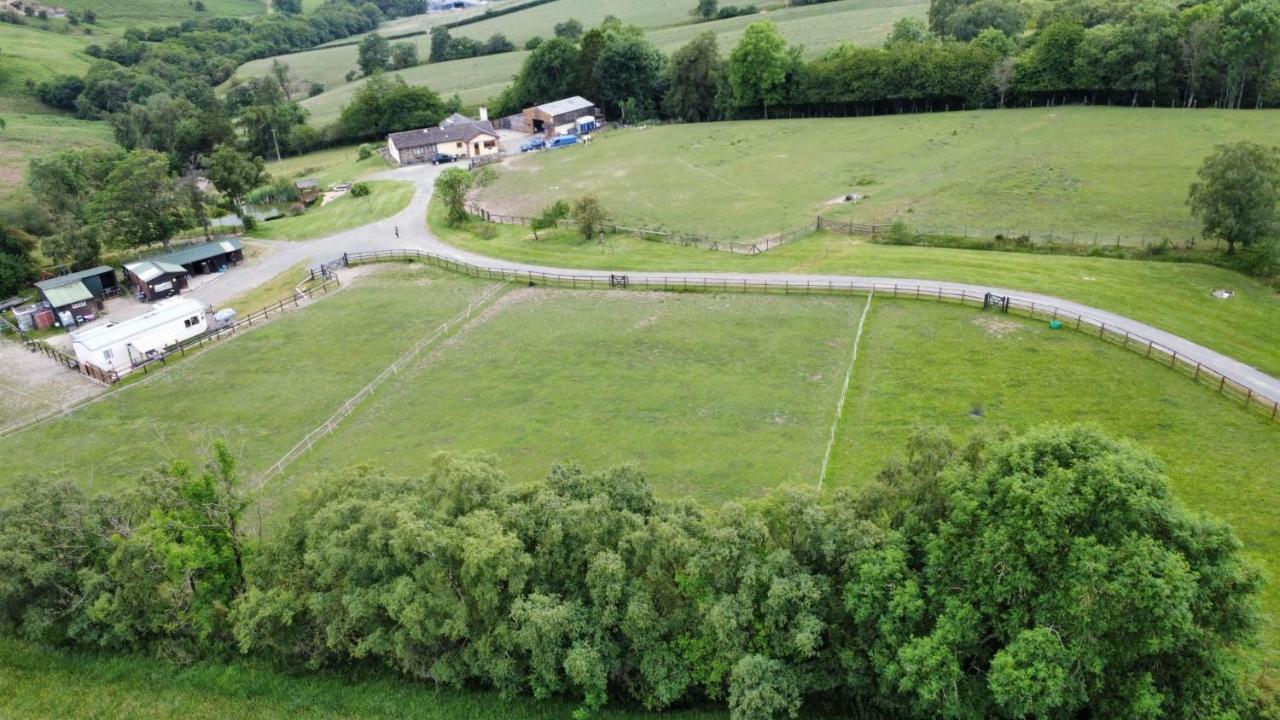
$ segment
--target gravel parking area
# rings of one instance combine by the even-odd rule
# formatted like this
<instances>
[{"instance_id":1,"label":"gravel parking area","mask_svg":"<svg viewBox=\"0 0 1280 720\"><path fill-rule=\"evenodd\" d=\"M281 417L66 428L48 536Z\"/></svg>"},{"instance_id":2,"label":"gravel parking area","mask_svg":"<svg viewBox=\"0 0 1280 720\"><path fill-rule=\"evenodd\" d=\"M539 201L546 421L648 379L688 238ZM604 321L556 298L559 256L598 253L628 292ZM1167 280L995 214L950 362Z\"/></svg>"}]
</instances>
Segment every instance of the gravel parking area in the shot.
<instances>
[{"instance_id":1,"label":"gravel parking area","mask_svg":"<svg viewBox=\"0 0 1280 720\"><path fill-rule=\"evenodd\" d=\"M42 354L30 352L14 340L4 339L0 341L0 393L0 431L55 412L104 392L105 387L76 372L67 369Z\"/></svg>"}]
</instances>

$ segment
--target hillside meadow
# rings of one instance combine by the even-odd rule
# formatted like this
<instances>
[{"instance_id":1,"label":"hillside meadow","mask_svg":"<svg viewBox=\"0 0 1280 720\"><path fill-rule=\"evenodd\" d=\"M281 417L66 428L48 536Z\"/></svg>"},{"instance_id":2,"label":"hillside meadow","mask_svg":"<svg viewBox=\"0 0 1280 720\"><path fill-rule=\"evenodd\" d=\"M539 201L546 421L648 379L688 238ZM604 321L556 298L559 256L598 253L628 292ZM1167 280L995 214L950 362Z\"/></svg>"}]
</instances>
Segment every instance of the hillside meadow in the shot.
<instances>
[{"instance_id":1,"label":"hillside meadow","mask_svg":"<svg viewBox=\"0 0 1280 720\"><path fill-rule=\"evenodd\" d=\"M1056 233L1085 242L1189 241L1199 230L1187 207L1186 196L1197 169L1216 144L1238 140L1272 141L1280 124L1280 111L1239 112L1066 106L1062 107L842 118L736 122L635 128L601 134L591 145L523 155L505 164L503 176L480 193L479 201L494 212L531 215L552 202L591 192L599 197L618 221L744 241L812 223L816 214L867 223L901 220L920 230ZM841 201L850 192L864 197L854 204Z\"/></svg>"},{"instance_id":2,"label":"hillside meadow","mask_svg":"<svg viewBox=\"0 0 1280 720\"><path fill-rule=\"evenodd\" d=\"M806 55L812 56L843 41L872 46L882 42L896 19L907 16L924 17L928 4L906 0L848 0L773 10L766 13L694 24L688 14L691 3L666 0L651 4L634 0L619 7L573 0L538 7L456 28L456 35L485 39L496 33L506 34L519 48L531 36L551 36L555 23L577 16L589 28L609 13L646 28L652 41L667 54L674 51L702 32L714 32L725 54L739 41L746 26L767 16L791 43L803 46ZM521 67L528 52L520 51L440 63L427 63L395 72L411 84L425 85L445 97L458 94L466 104L478 104L497 96ZM353 45L341 45L275 57L288 65L295 77L305 81L322 83L327 91L300 103L311 113L309 122L318 128L333 123L363 81L346 82L346 73L356 68L357 48ZM237 77L263 77L269 72L273 57L246 63L237 70ZM429 33L402 39L416 45L420 59L427 60L430 48ZM395 34L389 27L384 34Z\"/></svg>"}]
</instances>

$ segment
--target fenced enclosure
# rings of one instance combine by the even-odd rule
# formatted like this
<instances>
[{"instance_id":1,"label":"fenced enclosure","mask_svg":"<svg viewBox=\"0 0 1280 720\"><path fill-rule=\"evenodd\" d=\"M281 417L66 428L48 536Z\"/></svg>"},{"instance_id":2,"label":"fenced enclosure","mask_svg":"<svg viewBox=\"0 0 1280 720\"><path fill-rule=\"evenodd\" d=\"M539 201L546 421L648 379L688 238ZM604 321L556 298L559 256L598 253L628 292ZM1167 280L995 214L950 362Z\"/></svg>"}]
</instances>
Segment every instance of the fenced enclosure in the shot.
<instances>
[{"instance_id":1,"label":"fenced enclosure","mask_svg":"<svg viewBox=\"0 0 1280 720\"><path fill-rule=\"evenodd\" d=\"M345 254L338 260L345 265L379 262L422 262L470 276L495 280L511 280L529 285L578 289L615 289L619 287L675 292L734 292L791 295L868 295L873 292L879 297L906 298L963 304L980 309L992 306L987 292L914 284L866 282L855 280L774 280L745 277L680 275L676 276L643 275L619 275L615 273L557 273L478 265L447 256L416 250L386 250ZM1224 371L1194 360L1154 340L1118 327L1105 321L1049 303L1032 301L1014 296L1002 296L999 305L1001 310L1038 320L1057 321L1065 328L1094 335L1168 366L1264 415L1273 421L1280 421L1280 398L1269 396Z\"/></svg>"}]
</instances>

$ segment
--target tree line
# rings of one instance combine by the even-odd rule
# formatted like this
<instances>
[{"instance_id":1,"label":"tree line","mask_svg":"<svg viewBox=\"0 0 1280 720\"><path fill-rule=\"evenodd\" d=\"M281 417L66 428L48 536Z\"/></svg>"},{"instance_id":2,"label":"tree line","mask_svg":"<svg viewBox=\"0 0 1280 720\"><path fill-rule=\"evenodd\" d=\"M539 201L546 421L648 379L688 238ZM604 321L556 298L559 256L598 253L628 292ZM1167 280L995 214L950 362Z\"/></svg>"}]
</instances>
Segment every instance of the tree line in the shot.
<instances>
[{"instance_id":1,"label":"tree line","mask_svg":"<svg viewBox=\"0 0 1280 720\"><path fill-rule=\"evenodd\" d=\"M1071 426L956 443L942 433L922 432L865 488L822 496L810 489L789 488L711 509L687 501L658 499L639 470L623 467L595 473L557 465L541 483L513 484L483 457L441 454L417 477L393 477L366 466L337 472L310 488L260 542L245 535L235 464L220 445L203 471L177 464L116 495L88 496L70 483L36 481L0 513L0 630L26 640L115 651L147 651L178 660L248 654L294 669L388 668L412 680L578 700L580 718L610 703L636 703L650 710L723 702L736 720L788 717L823 708L864 717L935 718L1017 717L1262 718L1276 706L1254 679L1243 652L1257 640L1259 575L1240 555L1240 544L1226 524L1180 507L1151 455L1089 429Z\"/></svg>"},{"instance_id":2,"label":"tree line","mask_svg":"<svg viewBox=\"0 0 1280 720\"><path fill-rule=\"evenodd\" d=\"M1020 0L933 0L927 21L909 17L898 21L880 49L840 45L809 61L766 19L751 25L725 58L712 34L703 34L667 58L637 29L612 19L577 38L561 37L539 44L497 104L503 113L577 93L602 103L614 118L694 121L767 116L782 109L801 112L863 114L1074 102L1106 104L1239 108L1280 106L1280 3L1275 0L1215 0L1189 5L1160 0L1107 2L1064 0L1039 11Z\"/></svg>"}]
</instances>

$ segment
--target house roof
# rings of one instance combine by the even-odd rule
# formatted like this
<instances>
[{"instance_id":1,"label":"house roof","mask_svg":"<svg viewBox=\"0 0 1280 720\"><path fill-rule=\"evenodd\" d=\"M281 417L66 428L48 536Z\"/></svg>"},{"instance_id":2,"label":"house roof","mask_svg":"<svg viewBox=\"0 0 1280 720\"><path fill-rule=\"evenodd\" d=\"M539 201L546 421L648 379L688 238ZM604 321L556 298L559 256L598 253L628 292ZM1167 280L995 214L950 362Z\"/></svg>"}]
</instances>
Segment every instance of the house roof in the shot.
<instances>
[{"instance_id":1,"label":"house roof","mask_svg":"<svg viewBox=\"0 0 1280 720\"><path fill-rule=\"evenodd\" d=\"M468 142L478 136L487 135L497 139L498 135L489 121L479 121L456 114L443 121L440 127L415 130L390 134L390 140L400 150L460 141Z\"/></svg>"},{"instance_id":2,"label":"house roof","mask_svg":"<svg viewBox=\"0 0 1280 720\"><path fill-rule=\"evenodd\" d=\"M224 240L193 245L165 254L146 259L150 261L178 265L184 265L198 262L223 255L234 251L243 249L243 244L239 239L232 238Z\"/></svg>"},{"instance_id":3,"label":"house roof","mask_svg":"<svg viewBox=\"0 0 1280 720\"><path fill-rule=\"evenodd\" d=\"M81 280L77 280L50 288L42 288L42 292L50 305L55 309L68 306L76 303L91 300L93 295Z\"/></svg>"},{"instance_id":4,"label":"house roof","mask_svg":"<svg viewBox=\"0 0 1280 720\"><path fill-rule=\"evenodd\" d=\"M112 269L108 266L102 265L82 271L71 273L35 283L36 287L43 291L63 285L77 282L86 278L108 273L113 273Z\"/></svg>"},{"instance_id":5,"label":"house roof","mask_svg":"<svg viewBox=\"0 0 1280 720\"><path fill-rule=\"evenodd\" d=\"M591 102L580 96L574 96L565 99L537 106L536 109L548 114L552 116L556 116L576 111L594 109L595 105Z\"/></svg>"},{"instance_id":6,"label":"house roof","mask_svg":"<svg viewBox=\"0 0 1280 720\"><path fill-rule=\"evenodd\" d=\"M124 269L145 283L167 274L187 274L186 269L180 265L156 260L142 260L124 264Z\"/></svg>"},{"instance_id":7,"label":"house roof","mask_svg":"<svg viewBox=\"0 0 1280 720\"><path fill-rule=\"evenodd\" d=\"M125 341L140 334L188 317L204 314L204 307L200 302L187 298L172 298L155 303L147 313L124 321L71 333L72 345L78 345L90 351L95 351Z\"/></svg>"}]
</instances>

